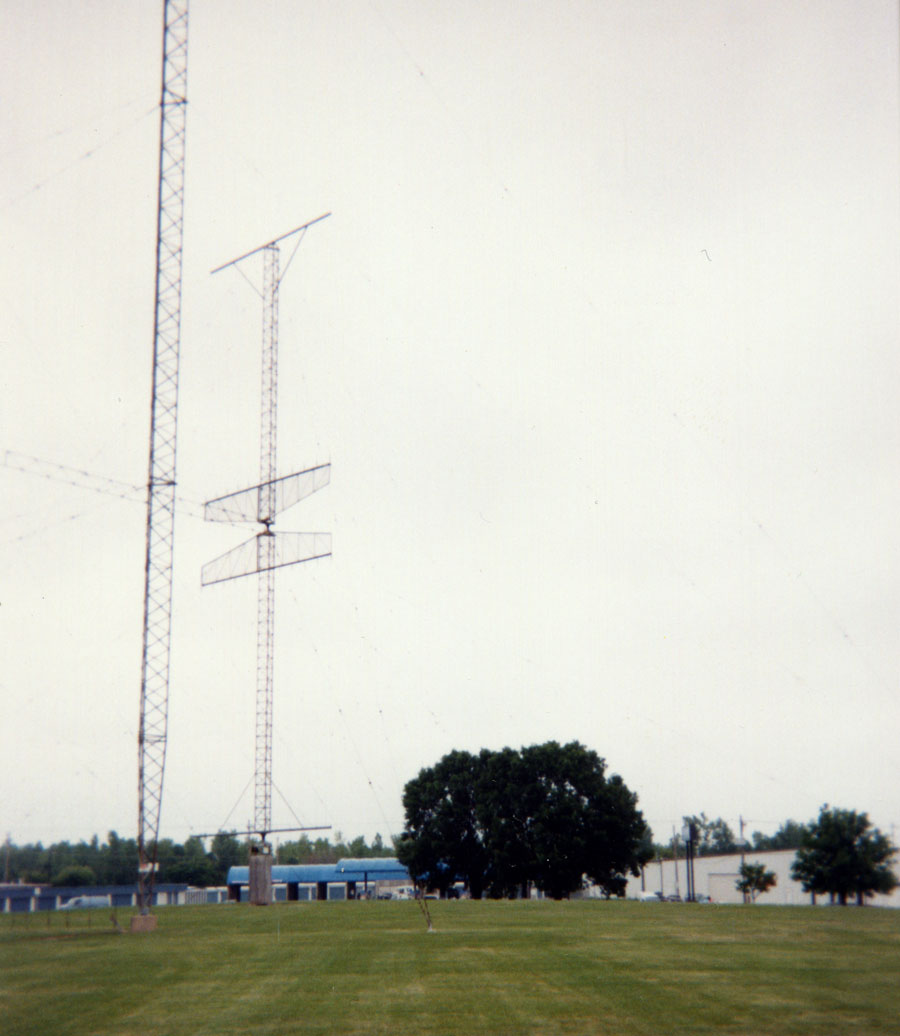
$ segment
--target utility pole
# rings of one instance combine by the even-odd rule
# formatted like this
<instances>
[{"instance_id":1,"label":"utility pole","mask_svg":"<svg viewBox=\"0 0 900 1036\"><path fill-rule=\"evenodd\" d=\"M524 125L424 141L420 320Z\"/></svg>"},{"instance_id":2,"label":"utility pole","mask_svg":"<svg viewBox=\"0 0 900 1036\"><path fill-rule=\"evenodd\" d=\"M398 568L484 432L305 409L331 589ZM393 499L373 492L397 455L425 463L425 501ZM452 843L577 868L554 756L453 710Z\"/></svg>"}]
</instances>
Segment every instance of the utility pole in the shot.
<instances>
[{"instance_id":1,"label":"utility pole","mask_svg":"<svg viewBox=\"0 0 900 1036\"><path fill-rule=\"evenodd\" d=\"M694 878L694 861L697 832L696 824L692 821L686 819L682 831L682 836L686 846L686 868L687 902L694 902L696 898L696 892Z\"/></svg>"},{"instance_id":2,"label":"utility pole","mask_svg":"<svg viewBox=\"0 0 900 1036\"><path fill-rule=\"evenodd\" d=\"M148 918L154 889L167 736L175 502L178 381L180 342L188 23L188 0L164 0L164 17L158 189L154 335L146 539L144 615L138 746L138 908L141 916L132 920L132 928L152 929L156 920Z\"/></svg>"},{"instance_id":3,"label":"utility pole","mask_svg":"<svg viewBox=\"0 0 900 1036\"><path fill-rule=\"evenodd\" d=\"M744 829L745 823L741 814L739 817L739 842L741 850L741 859L742 877L743 875L743 869L745 862L745 856L746 840L744 837ZM744 891L742 894L743 903L748 903L750 900L748 892Z\"/></svg>"},{"instance_id":4,"label":"utility pole","mask_svg":"<svg viewBox=\"0 0 900 1036\"><path fill-rule=\"evenodd\" d=\"M257 671L254 790L254 829L261 841L251 843L249 883L250 902L261 906L272 901L272 851L265 837L272 832L271 798L274 666L275 568L331 555L331 533L277 533L272 529L277 514L327 485L330 480L330 463L277 479L276 474L278 314L279 287L308 228L326 217L327 213L211 271L215 273L263 253L263 286L259 294L263 302L262 369L260 439L260 482L255 486L206 503L205 520L229 522L258 522L262 527L255 537L204 566L200 578L203 586L252 574L258 574L257 627ZM299 238L284 271L280 273L280 242L299 234Z\"/></svg>"}]
</instances>

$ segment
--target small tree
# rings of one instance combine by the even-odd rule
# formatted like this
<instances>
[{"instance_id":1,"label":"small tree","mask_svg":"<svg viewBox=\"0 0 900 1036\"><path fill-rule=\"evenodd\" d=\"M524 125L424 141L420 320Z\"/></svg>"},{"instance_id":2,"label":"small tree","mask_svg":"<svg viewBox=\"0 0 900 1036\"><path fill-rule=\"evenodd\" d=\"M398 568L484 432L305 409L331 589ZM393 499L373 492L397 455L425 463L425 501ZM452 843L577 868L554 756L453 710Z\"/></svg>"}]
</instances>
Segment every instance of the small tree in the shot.
<instances>
[{"instance_id":1,"label":"small tree","mask_svg":"<svg viewBox=\"0 0 900 1036\"><path fill-rule=\"evenodd\" d=\"M849 897L855 897L859 905L863 905L866 897L879 893L889 893L899 884L890 864L896 851L889 838L871 827L867 814L824 806L817 820L809 825L791 871L793 878L801 882L805 891L815 893L827 893L845 906Z\"/></svg>"},{"instance_id":2,"label":"small tree","mask_svg":"<svg viewBox=\"0 0 900 1036\"><path fill-rule=\"evenodd\" d=\"M757 896L767 891L776 885L777 877L774 872L766 870L764 864L743 862L739 868L740 878L736 883L737 890L749 897L751 902L755 902Z\"/></svg>"}]
</instances>

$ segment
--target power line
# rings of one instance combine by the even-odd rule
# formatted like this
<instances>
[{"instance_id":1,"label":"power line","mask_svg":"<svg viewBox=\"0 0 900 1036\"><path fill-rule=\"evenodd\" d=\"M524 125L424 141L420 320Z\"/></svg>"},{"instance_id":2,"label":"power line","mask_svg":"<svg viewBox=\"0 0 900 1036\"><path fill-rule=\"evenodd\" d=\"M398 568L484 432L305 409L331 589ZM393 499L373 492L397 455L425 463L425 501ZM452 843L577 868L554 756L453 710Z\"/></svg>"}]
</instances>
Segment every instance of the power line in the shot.
<instances>
[{"instance_id":1,"label":"power line","mask_svg":"<svg viewBox=\"0 0 900 1036\"><path fill-rule=\"evenodd\" d=\"M125 133L142 122L158 110L158 106L154 105L128 124L112 133L97 144L86 150L76 158L59 168L9 200L2 207L2 212L18 204L39 191L56 179L82 163L92 158L99 152L114 142Z\"/></svg>"},{"instance_id":2,"label":"power line","mask_svg":"<svg viewBox=\"0 0 900 1036\"><path fill-rule=\"evenodd\" d=\"M5 450L2 465L10 469L47 480L134 503L146 504L148 486L127 482L98 473L12 450ZM176 493L174 498L176 513L205 521L204 503L197 497ZM231 521L221 516L217 522L238 526L243 524L242 518ZM76 513L72 518L79 517ZM24 514L18 517L28 517Z\"/></svg>"}]
</instances>

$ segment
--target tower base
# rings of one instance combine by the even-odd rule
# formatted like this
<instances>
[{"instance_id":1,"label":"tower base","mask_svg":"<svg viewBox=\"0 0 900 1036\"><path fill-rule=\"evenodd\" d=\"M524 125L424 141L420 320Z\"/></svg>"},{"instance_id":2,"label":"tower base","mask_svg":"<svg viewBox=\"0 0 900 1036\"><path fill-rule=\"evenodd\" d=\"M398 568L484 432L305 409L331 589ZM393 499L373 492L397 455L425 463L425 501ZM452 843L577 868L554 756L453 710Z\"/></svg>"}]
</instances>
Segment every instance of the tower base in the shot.
<instances>
[{"instance_id":1,"label":"tower base","mask_svg":"<svg viewBox=\"0 0 900 1036\"><path fill-rule=\"evenodd\" d=\"M145 915L133 915L130 920L130 931L133 933L145 933L155 931L157 927L157 919L156 915L147 914Z\"/></svg>"},{"instance_id":2,"label":"tower base","mask_svg":"<svg viewBox=\"0 0 900 1036\"><path fill-rule=\"evenodd\" d=\"M273 892L272 877L272 858L268 845L252 847L249 862L249 902L254 905L268 905L272 903Z\"/></svg>"}]
</instances>

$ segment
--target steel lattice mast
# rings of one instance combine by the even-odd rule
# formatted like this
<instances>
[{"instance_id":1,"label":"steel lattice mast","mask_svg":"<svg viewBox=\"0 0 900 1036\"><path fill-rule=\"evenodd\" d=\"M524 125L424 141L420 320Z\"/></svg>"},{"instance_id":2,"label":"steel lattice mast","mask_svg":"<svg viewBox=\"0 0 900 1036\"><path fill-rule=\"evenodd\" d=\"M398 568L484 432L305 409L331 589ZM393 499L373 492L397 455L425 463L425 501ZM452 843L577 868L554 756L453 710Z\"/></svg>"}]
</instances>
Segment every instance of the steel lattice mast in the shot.
<instances>
[{"instance_id":1,"label":"steel lattice mast","mask_svg":"<svg viewBox=\"0 0 900 1036\"><path fill-rule=\"evenodd\" d=\"M205 517L212 521L256 521L263 527L256 537L203 567L201 578L202 585L258 573L257 634L257 670L254 789L254 831L262 839L254 848L250 863L250 899L259 905L271 899L271 858L265 835L272 831L272 747L274 668L275 568L331 555L331 539L328 533L276 533L272 528L277 514L329 483L331 466L327 464L277 479L278 298L281 281L279 243L295 235L300 234L285 273L307 229L327 216L326 214L214 270L213 274L261 252L263 260L262 362L259 485L212 501L206 504Z\"/></svg>"},{"instance_id":2,"label":"steel lattice mast","mask_svg":"<svg viewBox=\"0 0 900 1036\"><path fill-rule=\"evenodd\" d=\"M271 243L263 249L263 325L260 442L260 489L257 521L265 526L257 540L259 567L257 621L257 686L255 735L254 826L264 832L271 829L272 741L274 665L275 541L271 526L275 517L275 490L277 443L277 394L279 246Z\"/></svg>"},{"instance_id":3,"label":"steel lattice mast","mask_svg":"<svg viewBox=\"0 0 900 1036\"><path fill-rule=\"evenodd\" d=\"M138 904L142 914L147 913L152 903L166 751L172 599L172 572L175 508L177 411L180 338L188 25L188 0L165 0L160 125L155 311L146 542L144 622L138 746L138 847L139 853Z\"/></svg>"}]
</instances>

